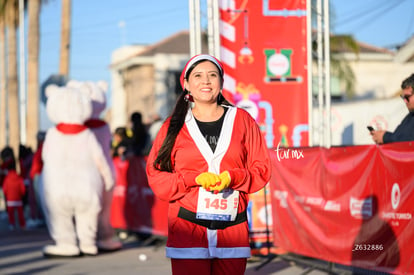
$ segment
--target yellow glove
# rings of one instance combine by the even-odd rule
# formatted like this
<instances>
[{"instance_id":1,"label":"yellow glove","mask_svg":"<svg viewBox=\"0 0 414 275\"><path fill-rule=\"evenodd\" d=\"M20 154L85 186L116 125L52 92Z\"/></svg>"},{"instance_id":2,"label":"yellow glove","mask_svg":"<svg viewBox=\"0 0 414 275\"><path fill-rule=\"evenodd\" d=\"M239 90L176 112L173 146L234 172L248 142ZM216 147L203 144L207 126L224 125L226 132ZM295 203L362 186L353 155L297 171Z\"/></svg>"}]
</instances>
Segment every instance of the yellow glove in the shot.
<instances>
[{"instance_id":1,"label":"yellow glove","mask_svg":"<svg viewBox=\"0 0 414 275\"><path fill-rule=\"evenodd\" d=\"M210 191L210 187L213 186L214 186L218 183L220 183L220 179L218 175L210 172L203 172L197 176L195 180L197 184L202 186L202 187L208 191Z\"/></svg>"},{"instance_id":2,"label":"yellow glove","mask_svg":"<svg viewBox=\"0 0 414 275\"><path fill-rule=\"evenodd\" d=\"M215 195L216 194L229 187L231 180L230 174L228 171L224 171L219 175L220 181L220 183L219 183L214 186L210 186L210 191L214 191Z\"/></svg>"}]
</instances>

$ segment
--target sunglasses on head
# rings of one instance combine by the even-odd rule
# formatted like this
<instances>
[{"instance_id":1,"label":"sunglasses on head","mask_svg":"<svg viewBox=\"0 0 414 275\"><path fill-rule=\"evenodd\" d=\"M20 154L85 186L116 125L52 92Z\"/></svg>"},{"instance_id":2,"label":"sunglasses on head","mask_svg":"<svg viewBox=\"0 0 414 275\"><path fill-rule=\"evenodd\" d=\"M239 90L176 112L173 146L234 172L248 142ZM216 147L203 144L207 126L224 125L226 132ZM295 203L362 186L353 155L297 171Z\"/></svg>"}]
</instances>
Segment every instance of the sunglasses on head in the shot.
<instances>
[{"instance_id":1,"label":"sunglasses on head","mask_svg":"<svg viewBox=\"0 0 414 275\"><path fill-rule=\"evenodd\" d=\"M410 95L404 94L406 95L400 95L401 99L406 100L408 102L411 96L413 96L414 94L408 94Z\"/></svg>"}]
</instances>

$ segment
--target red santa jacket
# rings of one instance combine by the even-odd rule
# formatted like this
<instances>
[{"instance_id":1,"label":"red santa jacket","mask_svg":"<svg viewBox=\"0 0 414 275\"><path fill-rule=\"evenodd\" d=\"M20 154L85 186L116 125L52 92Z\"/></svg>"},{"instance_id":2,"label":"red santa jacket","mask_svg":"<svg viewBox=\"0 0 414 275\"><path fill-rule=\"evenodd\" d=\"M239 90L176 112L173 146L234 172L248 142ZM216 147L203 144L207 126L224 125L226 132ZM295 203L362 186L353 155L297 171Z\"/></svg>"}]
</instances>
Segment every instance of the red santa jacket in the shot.
<instances>
[{"instance_id":1,"label":"red santa jacket","mask_svg":"<svg viewBox=\"0 0 414 275\"><path fill-rule=\"evenodd\" d=\"M25 187L23 178L17 174L15 170L9 170L4 180L3 189L4 194L6 198L7 205L10 206L21 206L23 197L26 191L26 187Z\"/></svg>"},{"instance_id":2,"label":"red santa jacket","mask_svg":"<svg viewBox=\"0 0 414 275\"><path fill-rule=\"evenodd\" d=\"M229 107L224 119L221 132L216 149L214 153L201 133L192 114L191 110L188 111L185 123L177 138L171 154L174 167L173 173L156 170L152 165L164 140L168 129L169 120L167 120L161 128L155 140L147 161L147 173L149 184L156 196L161 199L169 201L168 219L169 223L168 238L166 250L167 257L176 258L239 258L250 257L250 250L247 220L243 219L238 223L239 217L244 217L248 202L248 194L256 192L264 187L271 177L271 165L268 150L258 126L254 120L245 110L234 107ZM199 197L202 193L201 188L196 184L195 179L200 173L208 171L218 174L226 170L230 172L231 178L231 189L237 191L238 195L237 216L236 222L219 222L218 224L224 224L228 223L232 226L220 226L211 228L200 222L192 222L180 216L182 213L191 215L198 212ZM220 202L214 206L221 207Z\"/></svg>"}]
</instances>

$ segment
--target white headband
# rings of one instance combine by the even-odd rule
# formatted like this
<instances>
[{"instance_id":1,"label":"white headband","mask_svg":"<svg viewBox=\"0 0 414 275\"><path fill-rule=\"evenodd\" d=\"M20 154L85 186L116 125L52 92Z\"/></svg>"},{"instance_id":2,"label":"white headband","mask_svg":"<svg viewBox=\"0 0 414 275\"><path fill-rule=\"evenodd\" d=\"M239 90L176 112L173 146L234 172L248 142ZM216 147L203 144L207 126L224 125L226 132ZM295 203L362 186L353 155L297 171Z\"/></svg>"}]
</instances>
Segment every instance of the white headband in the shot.
<instances>
[{"instance_id":1,"label":"white headband","mask_svg":"<svg viewBox=\"0 0 414 275\"><path fill-rule=\"evenodd\" d=\"M223 69L222 65L220 61L214 57L210 55L204 54L200 54L193 57L188 61L183 70L181 74L180 81L183 88L184 90L184 82L185 76L187 73L190 67L197 62L203 60L207 60L213 62L219 69L221 76L223 76Z\"/></svg>"}]
</instances>

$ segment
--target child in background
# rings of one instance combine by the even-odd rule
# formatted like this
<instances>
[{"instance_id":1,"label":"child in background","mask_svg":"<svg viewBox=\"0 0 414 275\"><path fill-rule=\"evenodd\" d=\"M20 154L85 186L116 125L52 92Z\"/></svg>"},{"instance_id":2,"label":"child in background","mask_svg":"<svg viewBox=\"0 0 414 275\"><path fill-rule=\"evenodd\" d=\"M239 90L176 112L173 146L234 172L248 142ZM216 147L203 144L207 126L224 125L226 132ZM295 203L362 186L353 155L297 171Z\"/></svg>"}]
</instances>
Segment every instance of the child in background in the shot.
<instances>
[{"instance_id":1,"label":"child in background","mask_svg":"<svg viewBox=\"0 0 414 275\"><path fill-rule=\"evenodd\" d=\"M18 215L19 225L21 229L25 229L26 225L23 208L23 200L26 193L26 188L24 184L24 180L16 171L16 162L13 151L11 147L6 147L2 152L2 156L3 162L7 164L4 168L6 169L7 173L4 179L3 186L3 191L5 196L8 216L9 222L9 229L14 230L16 224L15 221L15 211Z\"/></svg>"}]
</instances>

